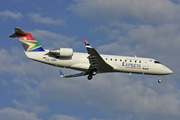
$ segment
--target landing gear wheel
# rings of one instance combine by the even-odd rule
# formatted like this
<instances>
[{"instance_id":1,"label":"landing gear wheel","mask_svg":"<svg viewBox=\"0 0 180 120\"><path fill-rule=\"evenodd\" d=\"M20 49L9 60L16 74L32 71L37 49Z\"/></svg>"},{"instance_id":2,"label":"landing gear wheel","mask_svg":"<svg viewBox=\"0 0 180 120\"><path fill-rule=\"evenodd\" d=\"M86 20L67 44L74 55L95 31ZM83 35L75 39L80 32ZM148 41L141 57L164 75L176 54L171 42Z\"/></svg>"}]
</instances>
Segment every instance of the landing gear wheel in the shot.
<instances>
[{"instance_id":1,"label":"landing gear wheel","mask_svg":"<svg viewBox=\"0 0 180 120\"><path fill-rule=\"evenodd\" d=\"M162 78L161 74L159 77L158 83L161 83L162 82L161 78Z\"/></svg>"},{"instance_id":2,"label":"landing gear wheel","mask_svg":"<svg viewBox=\"0 0 180 120\"><path fill-rule=\"evenodd\" d=\"M89 81L90 80L92 79L92 75L90 75L87 77Z\"/></svg>"},{"instance_id":3,"label":"landing gear wheel","mask_svg":"<svg viewBox=\"0 0 180 120\"><path fill-rule=\"evenodd\" d=\"M158 83L161 83L163 81L160 79L159 78Z\"/></svg>"},{"instance_id":4,"label":"landing gear wheel","mask_svg":"<svg viewBox=\"0 0 180 120\"><path fill-rule=\"evenodd\" d=\"M95 74L98 72L94 71L92 73L93 75L97 75Z\"/></svg>"}]
</instances>

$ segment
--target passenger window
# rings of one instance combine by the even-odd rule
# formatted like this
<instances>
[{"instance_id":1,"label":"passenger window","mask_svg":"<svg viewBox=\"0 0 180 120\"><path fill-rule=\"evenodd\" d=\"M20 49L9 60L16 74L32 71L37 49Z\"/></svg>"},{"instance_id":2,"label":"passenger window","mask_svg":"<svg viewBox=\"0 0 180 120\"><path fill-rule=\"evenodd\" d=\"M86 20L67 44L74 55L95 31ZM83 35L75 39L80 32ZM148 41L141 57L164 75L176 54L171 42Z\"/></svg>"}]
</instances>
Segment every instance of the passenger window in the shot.
<instances>
[{"instance_id":1,"label":"passenger window","mask_svg":"<svg viewBox=\"0 0 180 120\"><path fill-rule=\"evenodd\" d=\"M135 62L136 64L136 61Z\"/></svg>"},{"instance_id":2,"label":"passenger window","mask_svg":"<svg viewBox=\"0 0 180 120\"><path fill-rule=\"evenodd\" d=\"M105 59L108 60L108 58Z\"/></svg>"},{"instance_id":3,"label":"passenger window","mask_svg":"<svg viewBox=\"0 0 180 120\"><path fill-rule=\"evenodd\" d=\"M110 59L111 61L113 60L111 59Z\"/></svg>"},{"instance_id":4,"label":"passenger window","mask_svg":"<svg viewBox=\"0 0 180 120\"><path fill-rule=\"evenodd\" d=\"M124 61L127 62L127 60Z\"/></svg>"},{"instance_id":5,"label":"passenger window","mask_svg":"<svg viewBox=\"0 0 180 120\"><path fill-rule=\"evenodd\" d=\"M117 61L117 59L114 60Z\"/></svg>"},{"instance_id":6,"label":"passenger window","mask_svg":"<svg viewBox=\"0 0 180 120\"><path fill-rule=\"evenodd\" d=\"M120 63L122 61L120 58Z\"/></svg>"},{"instance_id":7,"label":"passenger window","mask_svg":"<svg viewBox=\"0 0 180 120\"><path fill-rule=\"evenodd\" d=\"M141 61L138 62L141 63Z\"/></svg>"},{"instance_id":8,"label":"passenger window","mask_svg":"<svg viewBox=\"0 0 180 120\"><path fill-rule=\"evenodd\" d=\"M130 62L132 62L131 59Z\"/></svg>"}]
</instances>

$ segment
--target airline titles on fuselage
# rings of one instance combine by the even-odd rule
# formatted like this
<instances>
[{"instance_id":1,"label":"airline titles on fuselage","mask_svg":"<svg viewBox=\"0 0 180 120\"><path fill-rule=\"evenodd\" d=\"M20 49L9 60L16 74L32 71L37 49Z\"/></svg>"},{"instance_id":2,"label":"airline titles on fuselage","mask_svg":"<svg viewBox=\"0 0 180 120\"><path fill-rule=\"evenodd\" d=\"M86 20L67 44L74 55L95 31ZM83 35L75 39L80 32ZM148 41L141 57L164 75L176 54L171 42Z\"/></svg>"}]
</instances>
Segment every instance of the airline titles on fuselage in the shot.
<instances>
[{"instance_id":1,"label":"airline titles on fuselage","mask_svg":"<svg viewBox=\"0 0 180 120\"><path fill-rule=\"evenodd\" d=\"M141 69L141 60L135 59L128 59L128 58L124 61L126 62L122 62L122 66L126 67L124 68L137 69ZM132 62L130 63L126 61L128 61ZM135 63L132 63L133 60ZM140 63L137 63L138 62Z\"/></svg>"},{"instance_id":2,"label":"airline titles on fuselage","mask_svg":"<svg viewBox=\"0 0 180 120\"><path fill-rule=\"evenodd\" d=\"M137 69L141 69L141 64L137 64L131 63L122 62L122 66L127 67L125 68Z\"/></svg>"}]
</instances>

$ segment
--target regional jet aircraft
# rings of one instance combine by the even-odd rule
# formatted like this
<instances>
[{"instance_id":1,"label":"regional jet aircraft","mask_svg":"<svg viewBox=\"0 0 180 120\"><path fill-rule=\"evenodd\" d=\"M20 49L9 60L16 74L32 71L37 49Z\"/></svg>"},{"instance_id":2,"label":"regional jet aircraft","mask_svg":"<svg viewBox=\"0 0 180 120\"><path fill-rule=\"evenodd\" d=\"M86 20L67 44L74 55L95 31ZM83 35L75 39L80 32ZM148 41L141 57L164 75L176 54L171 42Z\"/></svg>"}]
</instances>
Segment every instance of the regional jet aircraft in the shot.
<instances>
[{"instance_id":1,"label":"regional jet aircraft","mask_svg":"<svg viewBox=\"0 0 180 120\"><path fill-rule=\"evenodd\" d=\"M48 49L43 49L40 45L32 36L29 32L25 32L19 28L15 28L15 33L9 37L14 38L18 37L25 51L26 56L30 59L43 63L51 65L58 67L68 68L80 71L84 71L82 72L77 74L71 75L64 75L64 73L60 70L59 70L61 77L67 78L74 77L84 76L87 75L89 80L91 80L96 74L100 73L117 72L126 73L133 74L131 73L140 74L156 75L160 76L158 82L161 83L161 79L162 75L166 75L174 73L170 69L156 60L151 58L132 57L124 56L118 56L112 55L100 54L92 47L90 45L86 39L84 39L86 48L88 53L73 52L73 49L71 48Z\"/></svg>"}]
</instances>

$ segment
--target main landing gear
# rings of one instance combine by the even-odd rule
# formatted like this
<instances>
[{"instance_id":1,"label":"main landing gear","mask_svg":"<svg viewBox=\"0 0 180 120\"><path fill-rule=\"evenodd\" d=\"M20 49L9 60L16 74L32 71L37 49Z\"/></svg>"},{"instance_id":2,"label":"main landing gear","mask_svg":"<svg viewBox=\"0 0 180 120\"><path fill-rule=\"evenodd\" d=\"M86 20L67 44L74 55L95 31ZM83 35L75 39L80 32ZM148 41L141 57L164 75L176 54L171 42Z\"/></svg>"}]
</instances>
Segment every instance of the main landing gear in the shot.
<instances>
[{"instance_id":1,"label":"main landing gear","mask_svg":"<svg viewBox=\"0 0 180 120\"><path fill-rule=\"evenodd\" d=\"M162 77L163 76L159 76L158 84L159 83L163 82L162 81L161 79Z\"/></svg>"},{"instance_id":2,"label":"main landing gear","mask_svg":"<svg viewBox=\"0 0 180 120\"><path fill-rule=\"evenodd\" d=\"M94 77L91 75L90 74L87 78L89 79L87 80L90 80Z\"/></svg>"},{"instance_id":3,"label":"main landing gear","mask_svg":"<svg viewBox=\"0 0 180 120\"><path fill-rule=\"evenodd\" d=\"M97 74L97 70L92 70L94 71L91 71L87 78L89 79L87 80L91 80L93 77L93 76Z\"/></svg>"}]
</instances>

